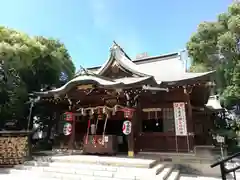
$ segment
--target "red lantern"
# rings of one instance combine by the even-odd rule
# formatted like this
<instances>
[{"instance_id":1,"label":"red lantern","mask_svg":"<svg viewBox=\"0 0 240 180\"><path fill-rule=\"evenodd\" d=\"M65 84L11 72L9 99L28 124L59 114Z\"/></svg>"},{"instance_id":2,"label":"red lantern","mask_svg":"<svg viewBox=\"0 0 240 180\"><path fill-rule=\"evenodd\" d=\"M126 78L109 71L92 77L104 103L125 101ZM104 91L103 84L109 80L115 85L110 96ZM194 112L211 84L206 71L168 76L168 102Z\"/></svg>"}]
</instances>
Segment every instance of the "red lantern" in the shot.
<instances>
[{"instance_id":1,"label":"red lantern","mask_svg":"<svg viewBox=\"0 0 240 180\"><path fill-rule=\"evenodd\" d=\"M74 119L73 113L71 112L65 112L64 115L64 120L67 121L73 121Z\"/></svg>"},{"instance_id":2,"label":"red lantern","mask_svg":"<svg viewBox=\"0 0 240 180\"><path fill-rule=\"evenodd\" d=\"M133 118L133 114L135 110L136 109L129 108L125 108L122 110L124 113L124 118L131 119Z\"/></svg>"}]
</instances>

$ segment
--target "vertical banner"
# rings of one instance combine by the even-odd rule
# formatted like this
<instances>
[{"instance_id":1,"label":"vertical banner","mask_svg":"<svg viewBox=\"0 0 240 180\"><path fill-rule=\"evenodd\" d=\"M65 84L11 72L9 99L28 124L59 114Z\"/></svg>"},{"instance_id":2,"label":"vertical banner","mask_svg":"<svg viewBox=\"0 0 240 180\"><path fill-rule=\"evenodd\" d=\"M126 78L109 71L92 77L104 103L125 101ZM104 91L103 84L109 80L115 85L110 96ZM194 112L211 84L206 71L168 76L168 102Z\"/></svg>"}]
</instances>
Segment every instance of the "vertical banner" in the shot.
<instances>
[{"instance_id":1,"label":"vertical banner","mask_svg":"<svg viewBox=\"0 0 240 180\"><path fill-rule=\"evenodd\" d=\"M176 136L187 136L187 127L186 118L185 103L183 102L179 102L177 103L173 103L174 111L175 126L175 130Z\"/></svg>"}]
</instances>

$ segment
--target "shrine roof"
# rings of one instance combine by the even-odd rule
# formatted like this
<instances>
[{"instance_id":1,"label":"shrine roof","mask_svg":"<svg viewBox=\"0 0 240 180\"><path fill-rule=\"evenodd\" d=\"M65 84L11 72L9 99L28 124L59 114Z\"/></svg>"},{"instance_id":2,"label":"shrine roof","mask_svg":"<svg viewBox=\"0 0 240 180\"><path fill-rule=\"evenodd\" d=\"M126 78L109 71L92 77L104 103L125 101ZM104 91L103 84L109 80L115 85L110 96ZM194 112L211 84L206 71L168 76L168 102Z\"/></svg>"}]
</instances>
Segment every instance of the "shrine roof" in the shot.
<instances>
[{"instance_id":1,"label":"shrine roof","mask_svg":"<svg viewBox=\"0 0 240 180\"><path fill-rule=\"evenodd\" d=\"M63 95L67 93L72 87L82 85L90 84L94 84L98 86L99 87L103 87L107 89L109 88L110 89L123 88L129 86L127 85L134 86L142 86L146 84L146 83L149 84L155 85L157 84L153 77L149 76L143 77L128 77L120 78L112 80L105 78L101 78L100 76L92 75L83 75L75 78L70 81L63 86L62 87L47 91L41 92L34 92L35 95L44 96L51 96L56 94L59 95Z\"/></svg>"},{"instance_id":2,"label":"shrine roof","mask_svg":"<svg viewBox=\"0 0 240 180\"><path fill-rule=\"evenodd\" d=\"M134 64L138 65L143 64L147 64L153 62L166 60L171 59L178 57L179 57L179 53L177 52L172 52L174 53L170 53L156 56L150 56L139 58L133 59L133 60L128 57ZM94 66L96 67L90 67L86 69L91 72L95 73L103 66Z\"/></svg>"},{"instance_id":3,"label":"shrine roof","mask_svg":"<svg viewBox=\"0 0 240 180\"><path fill-rule=\"evenodd\" d=\"M159 85L163 82L174 82L190 80L200 80L201 78L205 79L211 76L215 71L211 71L202 73L196 73L186 72L185 64L182 58L181 53L172 53L159 56L153 56L132 60L126 54L122 48L115 43L111 49L110 58L101 66L91 68L87 68L87 72L88 71L95 74L102 75L110 68L114 61L121 65L125 69L133 73L134 76L140 77L149 76L153 76Z\"/></svg>"},{"instance_id":4,"label":"shrine roof","mask_svg":"<svg viewBox=\"0 0 240 180\"><path fill-rule=\"evenodd\" d=\"M98 86L105 88L122 88L131 86L150 85L158 86L165 85L171 85L179 83L186 84L191 81L210 81L211 76L214 71L207 72L201 73L189 73L185 71L184 64L179 53L173 53L166 55L151 57L147 57L139 59L132 61L122 48L114 42L113 46L110 50L110 56L108 60L100 67L85 69L82 68L75 77L63 86L59 88L52 90L44 92L35 92L36 95L41 95L45 96L56 94L63 94L70 90L74 86L85 84L95 84ZM123 74L119 76L113 73L113 67L116 67L121 70Z\"/></svg>"}]
</instances>

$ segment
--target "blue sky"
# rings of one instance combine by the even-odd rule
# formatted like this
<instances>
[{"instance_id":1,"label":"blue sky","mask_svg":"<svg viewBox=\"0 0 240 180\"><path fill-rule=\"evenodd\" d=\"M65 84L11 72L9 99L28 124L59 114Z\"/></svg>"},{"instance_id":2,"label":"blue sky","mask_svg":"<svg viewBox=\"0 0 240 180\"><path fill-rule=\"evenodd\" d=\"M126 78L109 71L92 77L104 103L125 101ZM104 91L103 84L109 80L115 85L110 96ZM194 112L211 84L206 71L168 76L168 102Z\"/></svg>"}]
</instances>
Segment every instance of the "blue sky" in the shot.
<instances>
[{"instance_id":1,"label":"blue sky","mask_svg":"<svg viewBox=\"0 0 240 180\"><path fill-rule=\"evenodd\" d=\"M120 44L129 56L133 58L139 53L146 52L150 55L157 55L170 52L178 51L185 48L186 43L191 35L196 29L198 24L203 21L209 21L214 20L218 14L227 10L227 6L231 3L231 0L137 0L2 0L0 8L0 24L25 32L31 35L41 35L60 39L67 47L72 57L77 69L81 64L85 67L90 67L96 65L101 65L108 57L110 48L113 40Z\"/></svg>"}]
</instances>

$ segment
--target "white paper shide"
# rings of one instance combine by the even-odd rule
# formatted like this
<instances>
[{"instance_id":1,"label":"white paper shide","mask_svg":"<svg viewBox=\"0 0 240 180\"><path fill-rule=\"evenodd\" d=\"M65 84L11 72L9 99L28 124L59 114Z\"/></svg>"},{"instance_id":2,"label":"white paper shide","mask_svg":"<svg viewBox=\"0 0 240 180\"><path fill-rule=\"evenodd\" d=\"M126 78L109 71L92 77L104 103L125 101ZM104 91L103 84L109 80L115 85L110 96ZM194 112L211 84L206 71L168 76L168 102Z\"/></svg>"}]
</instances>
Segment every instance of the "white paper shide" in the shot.
<instances>
[{"instance_id":1,"label":"white paper shide","mask_svg":"<svg viewBox=\"0 0 240 180\"><path fill-rule=\"evenodd\" d=\"M175 130L176 136L187 136L187 129L186 118L185 103L183 102L179 102L177 103L173 103L174 111L175 126Z\"/></svg>"}]
</instances>

